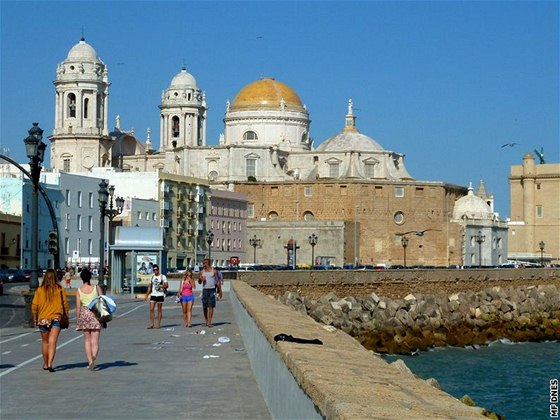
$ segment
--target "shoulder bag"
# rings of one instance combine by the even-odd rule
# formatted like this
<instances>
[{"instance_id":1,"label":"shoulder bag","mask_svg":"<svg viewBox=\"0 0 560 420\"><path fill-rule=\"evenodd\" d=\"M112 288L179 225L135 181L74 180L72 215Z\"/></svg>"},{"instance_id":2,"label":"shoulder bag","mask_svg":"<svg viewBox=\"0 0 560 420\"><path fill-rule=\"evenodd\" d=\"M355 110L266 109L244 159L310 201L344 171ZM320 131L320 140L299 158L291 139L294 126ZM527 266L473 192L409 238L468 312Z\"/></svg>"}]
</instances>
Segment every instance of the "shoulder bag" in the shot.
<instances>
[{"instance_id":1,"label":"shoulder bag","mask_svg":"<svg viewBox=\"0 0 560 420\"><path fill-rule=\"evenodd\" d=\"M65 329L69 328L69 318L67 313L65 309L64 301L64 297L61 288L60 294L61 298L62 310L62 315L60 321L59 321L61 329Z\"/></svg>"}]
</instances>

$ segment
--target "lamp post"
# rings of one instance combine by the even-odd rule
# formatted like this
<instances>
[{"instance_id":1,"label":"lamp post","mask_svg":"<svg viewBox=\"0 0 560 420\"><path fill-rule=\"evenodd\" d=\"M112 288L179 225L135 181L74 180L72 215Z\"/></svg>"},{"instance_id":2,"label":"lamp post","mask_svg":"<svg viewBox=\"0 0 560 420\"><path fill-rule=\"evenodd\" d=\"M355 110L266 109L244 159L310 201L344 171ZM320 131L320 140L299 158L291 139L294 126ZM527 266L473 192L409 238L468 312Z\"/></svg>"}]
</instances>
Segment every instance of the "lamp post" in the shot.
<instances>
[{"instance_id":1,"label":"lamp post","mask_svg":"<svg viewBox=\"0 0 560 420\"><path fill-rule=\"evenodd\" d=\"M544 253L545 245L544 241L541 240L539 243L539 246L541 254L541 267L544 267Z\"/></svg>"},{"instance_id":2,"label":"lamp post","mask_svg":"<svg viewBox=\"0 0 560 420\"><path fill-rule=\"evenodd\" d=\"M254 248L254 264L256 264L256 251L257 247L261 246L262 242L262 240L258 238L257 237L255 233L254 237L249 240L249 244Z\"/></svg>"},{"instance_id":3,"label":"lamp post","mask_svg":"<svg viewBox=\"0 0 560 420\"><path fill-rule=\"evenodd\" d=\"M310 246L312 247L311 262L311 267L312 269L315 264L314 255L314 248L318 241L318 237L314 233L308 237Z\"/></svg>"},{"instance_id":4,"label":"lamp post","mask_svg":"<svg viewBox=\"0 0 560 420\"><path fill-rule=\"evenodd\" d=\"M114 198L114 193L115 187L112 185L108 187L106 180L102 180L99 185L98 195L98 199L100 207L100 246L99 250L100 258L98 279L98 283L103 287L104 294L107 289L111 290L111 284L107 284L105 280L104 244L105 224L105 217L109 218L109 243L111 240L111 224L114 218L122 213L124 205L124 198L120 197ZM109 266L111 266L111 262L109 260Z\"/></svg>"},{"instance_id":5,"label":"lamp post","mask_svg":"<svg viewBox=\"0 0 560 420\"><path fill-rule=\"evenodd\" d=\"M405 269L406 267L406 249L408 245L408 238L404 236L402 236L401 239L401 244L403 248L403 265Z\"/></svg>"},{"instance_id":6,"label":"lamp post","mask_svg":"<svg viewBox=\"0 0 560 420\"><path fill-rule=\"evenodd\" d=\"M32 128L28 130L29 136L24 139L25 146L30 168L32 185L31 226L31 252L30 269L31 273L29 285L29 293L26 297L26 324L30 327L34 327L34 322L31 310L31 304L33 300L34 294L39 285L38 278L38 187L41 169L41 165L44 159L44 155L47 145L42 142L42 137L43 131L38 125L38 123L33 123Z\"/></svg>"},{"instance_id":7,"label":"lamp post","mask_svg":"<svg viewBox=\"0 0 560 420\"><path fill-rule=\"evenodd\" d=\"M206 235L206 241L208 245L208 257L212 262L211 255L211 247L214 237L214 235L212 231L208 231Z\"/></svg>"},{"instance_id":8,"label":"lamp post","mask_svg":"<svg viewBox=\"0 0 560 420\"><path fill-rule=\"evenodd\" d=\"M482 244L485 240L485 235L482 235L480 230L478 233L475 237L475 240L478 244L479 252L479 263L478 265L480 269L481 267L481 256L482 258L481 249Z\"/></svg>"}]
</instances>

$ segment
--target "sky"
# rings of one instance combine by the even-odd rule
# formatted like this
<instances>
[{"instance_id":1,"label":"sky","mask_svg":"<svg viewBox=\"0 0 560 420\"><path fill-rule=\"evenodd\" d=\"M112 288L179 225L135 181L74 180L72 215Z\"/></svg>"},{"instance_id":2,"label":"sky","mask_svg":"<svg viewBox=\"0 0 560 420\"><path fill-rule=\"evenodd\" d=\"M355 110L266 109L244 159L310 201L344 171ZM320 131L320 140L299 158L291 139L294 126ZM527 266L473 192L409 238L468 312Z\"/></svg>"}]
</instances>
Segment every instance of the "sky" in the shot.
<instances>
[{"instance_id":1,"label":"sky","mask_svg":"<svg viewBox=\"0 0 560 420\"><path fill-rule=\"evenodd\" d=\"M143 142L150 127L154 148L159 145L159 108L162 93L184 64L196 79L200 89L206 92L208 108L207 144L218 144L228 99L232 102L240 89L262 77L272 77L288 85L298 94L310 113L314 147L342 130L349 98L353 100L357 128L380 144L384 149L404 154L407 171L416 179L477 187L481 179L495 198L495 208L503 219L509 216L509 166L520 165L525 154L543 147L546 163L560 163L559 104L559 1L505 1L487 2L431 1L366 1L230 2L147 1L49 1L33 2L0 0L0 52L0 151L21 163L27 163L23 142L33 121L45 130L44 139L53 131L56 67L83 35L107 66L110 83L109 130L119 114L123 131L132 129ZM49 166L49 154L44 163Z\"/></svg>"}]
</instances>

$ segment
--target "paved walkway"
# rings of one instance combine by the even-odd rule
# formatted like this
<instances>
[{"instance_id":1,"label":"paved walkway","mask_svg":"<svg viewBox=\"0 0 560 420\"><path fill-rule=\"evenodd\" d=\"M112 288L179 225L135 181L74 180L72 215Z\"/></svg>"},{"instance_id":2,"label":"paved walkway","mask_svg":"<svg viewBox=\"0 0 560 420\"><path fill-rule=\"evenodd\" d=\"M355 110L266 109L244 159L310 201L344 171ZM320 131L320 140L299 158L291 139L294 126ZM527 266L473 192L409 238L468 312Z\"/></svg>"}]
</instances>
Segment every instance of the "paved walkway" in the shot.
<instances>
[{"instance_id":1,"label":"paved walkway","mask_svg":"<svg viewBox=\"0 0 560 420\"><path fill-rule=\"evenodd\" d=\"M42 371L39 330L20 327L1 329L0 334L0 419L24 418L45 419L109 418L130 419L134 418L244 419L269 419L270 415L253 376L243 341L235 321L227 291L223 300L218 302L213 328L201 327L204 321L198 293L193 311L193 328L183 328L181 307L169 297L164 305L164 316L161 329L148 330L148 303L127 295L117 296L118 312L101 335L100 350L96 371L88 371L84 353L82 332L75 332L74 311L71 311L71 329L61 332L55 363L56 372ZM220 343L220 337L227 337L230 342Z\"/></svg>"}]
</instances>

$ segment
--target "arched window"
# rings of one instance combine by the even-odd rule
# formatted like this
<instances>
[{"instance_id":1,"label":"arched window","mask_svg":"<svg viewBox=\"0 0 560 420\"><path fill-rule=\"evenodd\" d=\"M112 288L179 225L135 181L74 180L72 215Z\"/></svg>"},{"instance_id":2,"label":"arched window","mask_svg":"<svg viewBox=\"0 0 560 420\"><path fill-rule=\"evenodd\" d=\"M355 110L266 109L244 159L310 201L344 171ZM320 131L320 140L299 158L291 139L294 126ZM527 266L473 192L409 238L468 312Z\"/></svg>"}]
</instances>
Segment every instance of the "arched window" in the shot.
<instances>
[{"instance_id":1,"label":"arched window","mask_svg":"<svg viewBox=\"0 0 560 420\"><path fill-rule=\"evenodd\" d=\"M308 211L305 211L303 217L305 221L310 221L314 220L314 214L312 212Z\"/></svg>"},{"instance_id":2,"label":"arched window","mask_svg":"<svg viewBox=\"0 0 560 420\"><path fill-rule=\"evenodd\" d=\"M175 117L172 117L172 136L175 138L179 137L180 132L179 125L179 119L177 116L173 116Z\"/></svg>"},{"instance_id":3,"label":"arched window","mask_svg":"<svg viewBox=\"0 0 560 420\"><path fill-rule=\"evenodd\" d=\"M216 181L218 176L218 172L216 171L210 171L208 175L208 180L212 182L214 182Z\"/></svg>"},{"instance_id":4,"label":"arched window","mask_svg":"<svg viewBox=\"0 0 560 420\"><path fill-rule=\"evenodd\" d=\"M277 220L278 218L278 213L274 211L270 211L272 212L269 212L268 217L269 220Z\"/></svg>"},{"instance_id":5,"label":"arched window","mask_svg":"<svg viewBox=\"0 0 560 420\"><path fill-rule=\"evenodd\" d=\"M246 131L243 136L243 140L251 141L255 141L259 139L258 138L257 134L253 131Z\"/></svg>"},{"instance_id":6,"label":"arched window","mask_svg":"<svg viewBox=\"0 0 560 420\"><path fill-rule=\"evenodd\" d=\"M76 97L74 93L70 93L67 98L68 108L68 117L73 118L77 117L76 116Z\"/></svg>"},{"instance_id":7,"label":"arched window","mask_svg":"<svg viewBox=\"0 0 560 420\"><path fill-rule=\"evenodd\" d=\"M97 116L96 116L98 120L101 119L102 101L102 97L101 95L97 95Z\"/></svg>"},{"instance_id":8,"label":"arched window","mask_svg":"<svg viewBox=\"0 0 560 420\"><path fill-rule=\"evenodd\" d=\"M87 119L88 117L88 116L89 98L85 98L84 101L84 118Z\"/></svg>"}]
</instances>

